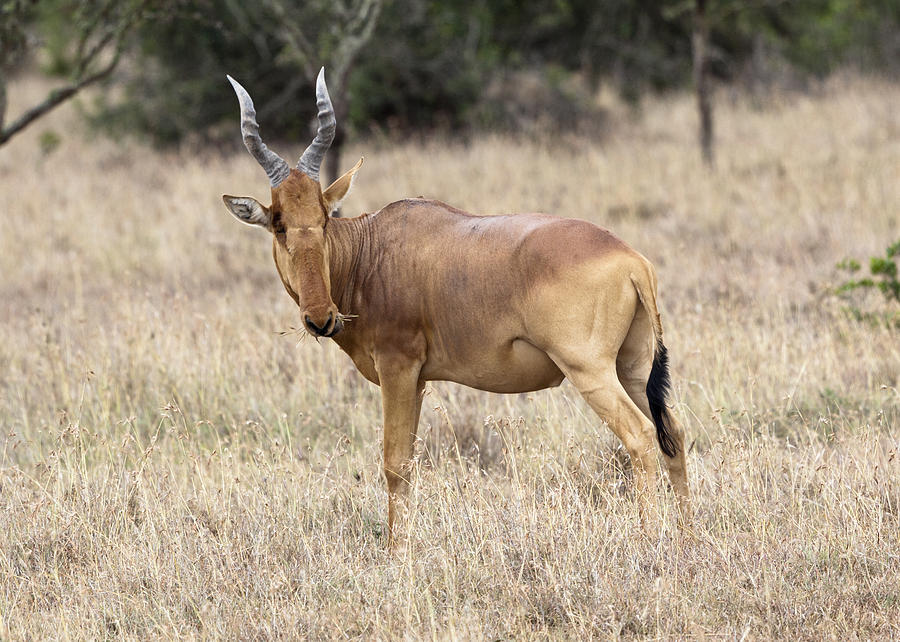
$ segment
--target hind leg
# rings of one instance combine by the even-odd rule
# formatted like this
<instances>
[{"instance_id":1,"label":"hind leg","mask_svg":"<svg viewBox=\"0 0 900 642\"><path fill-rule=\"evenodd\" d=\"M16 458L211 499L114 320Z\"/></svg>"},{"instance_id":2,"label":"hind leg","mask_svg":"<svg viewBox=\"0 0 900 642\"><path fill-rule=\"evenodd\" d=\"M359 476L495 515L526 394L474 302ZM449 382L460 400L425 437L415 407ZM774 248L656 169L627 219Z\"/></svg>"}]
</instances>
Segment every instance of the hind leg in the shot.
<instances>
[{"instance_id":1,"label":"hind leg","mask_svg":"<svg viewBox=\"0 0 900 642\"><path fill-rule=\"evenodd\" d=\"M622 386L630 398L646 417L652 421L652 415L646 389L652 367L653 355L652 330L647 322L644 329L637 318L618 354L616 362L617 376ZM690 523L690 494L685 461L684 434L680 425L672 414L667 409L668 433L675 447L675 457L669 457L662 451L663 460L678 502L680 521L684 524ZM650 340L646 339L649 332Z\"/></svg>"},{"instance_id":2,"label":"hind leg","mask_svg":"<svg viewBox=\"0 0 900 642\"><path fill-rule=\"evenodd\" d=\"M675 457L670 457L664 453L661 454L678 503L680 521L684 524L689 524L691 519L690 494L685 460L684 435L682 428L671 412L668 412L668 433L675 446ZM626 376L620 376L620 380L628 395L647 418L652 418L646 393L646 378L633 378Z\"/></svg>"},{"instance_id":3,"label":"hind leg","mask_svg":"<svg viewBox=\"0 0 900 642\"><path fill-rule=\"evenodd\" d=\"M638 500L645 529L650 533L658 526L656 440L653 424L635 404L621 385L617 377L614 363L601 361L589 365L556 361L559 367L601 419L605 421L624 445L632 461L636 496Z\"/></svg>"}]
</instances>

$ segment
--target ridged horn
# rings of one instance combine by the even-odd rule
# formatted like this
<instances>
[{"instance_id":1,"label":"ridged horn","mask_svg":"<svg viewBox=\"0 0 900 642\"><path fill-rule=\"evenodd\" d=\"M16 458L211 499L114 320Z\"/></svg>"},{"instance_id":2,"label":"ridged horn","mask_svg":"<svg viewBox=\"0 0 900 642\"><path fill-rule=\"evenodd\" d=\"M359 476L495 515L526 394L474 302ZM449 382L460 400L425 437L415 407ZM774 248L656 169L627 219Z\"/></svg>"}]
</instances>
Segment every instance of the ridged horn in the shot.
<instances>
[{"instance_id":1,"label":"ridged horn","mask_svg":"<svg viewBox=\"0 0 900 642\"><path fill-rule=\"evenodd\" d=\"M287 162L274 152L268 149L259 134L259 126L257 122L255 109L251 98L246 90L234 79L229 75L225 75L234 89L239 101L241 113L241 132L245 146L265 171L273 188L278 186L290 173L290 168Z\"/></svg>"},{"instance_id":2,"label":"ridged horn","mask_svg":"<svg viewBox=\"0 0 900 642\"><path fill-rule=\"evenodd\" d=\"M324 67L322 67L318 75L316 85L316 91L318 115L318 131L313 141L304 152L298 162L297 169L318 181L321 163L335 136L336 122L334 111L324 78Z\"/></svg>"}]
</instances>

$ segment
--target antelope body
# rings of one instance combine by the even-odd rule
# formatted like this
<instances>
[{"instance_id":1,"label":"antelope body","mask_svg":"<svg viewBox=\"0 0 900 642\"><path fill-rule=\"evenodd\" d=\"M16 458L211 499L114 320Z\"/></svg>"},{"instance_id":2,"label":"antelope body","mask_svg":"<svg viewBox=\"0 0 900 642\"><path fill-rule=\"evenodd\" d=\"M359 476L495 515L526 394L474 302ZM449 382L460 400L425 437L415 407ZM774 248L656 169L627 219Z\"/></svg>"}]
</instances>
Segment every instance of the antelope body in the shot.
<instances>
[{"instance_id":1,"label":"antelope body","mask_svg":"<svg viewBox=\"0 0 900 642\"><path fill-rule=\"evenodd\" d=\"M270 176L273 203L269 208L250 198L223 196L227 206L238 219L273 232L273 256L284 287L299 307L305 329L313 335L332 338L350 357L363 376L381 387L384 425L384 470L389 492L388 531L391 542L398 504L410 485L409 469L426 380L447 380L493 392L516 393L556 386L567 377L625 445L633 462L636 488L644 516L654 522L658 445L685 518L689 495L681 430L664 403L668 385L667 360L656 303L657 278L650 262L611 233L587 222L534 214L483 217L469 214L437 201L414 199L395 202L374 213L350 219L329 217L349 190L362 161L326 189L321 189L317 173L336 126L322 71L317 81L320 131L294 170L261 142L250 95L229 76L241 104L244 143Z\"/></svg>"}]
</instances>

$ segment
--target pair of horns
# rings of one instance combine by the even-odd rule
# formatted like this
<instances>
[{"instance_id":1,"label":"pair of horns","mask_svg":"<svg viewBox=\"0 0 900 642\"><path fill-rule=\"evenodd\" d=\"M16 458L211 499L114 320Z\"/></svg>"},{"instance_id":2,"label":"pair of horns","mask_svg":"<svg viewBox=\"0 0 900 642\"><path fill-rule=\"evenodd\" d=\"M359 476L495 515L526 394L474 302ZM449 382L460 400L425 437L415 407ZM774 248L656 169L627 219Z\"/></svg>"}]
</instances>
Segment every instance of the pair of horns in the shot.
<instances>
[{"instance_id":1,"label":"pair of horns","mask_svg":"<svg viewBox=\"0 0 900 642\"><path fill-rule=\"evenodd\" d=\"M273 188L278 186L290 173L290 168L286 161L267 147L260 137L255 108L249 94L238 82L229 75L227 77L236 92L239 101L241 113L241 130L244 143L248 150L265 171ZM318 130L314 139L301 156L297 164L297 169L317 181L319 180L319 171L323 159L334 138L336 126L334 111L325 81L323 67L319 72L316 83L316 91L318 114Z\"/></svg>"}]
</instances>

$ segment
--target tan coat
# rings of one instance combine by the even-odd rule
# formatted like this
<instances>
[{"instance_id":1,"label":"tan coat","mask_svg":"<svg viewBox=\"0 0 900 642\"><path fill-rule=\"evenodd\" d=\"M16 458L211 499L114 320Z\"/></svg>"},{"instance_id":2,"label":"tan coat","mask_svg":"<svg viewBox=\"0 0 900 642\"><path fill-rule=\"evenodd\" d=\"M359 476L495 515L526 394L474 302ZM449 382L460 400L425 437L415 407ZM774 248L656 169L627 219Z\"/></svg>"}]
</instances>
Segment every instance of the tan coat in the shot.
<instances>
[{"instance_id":1,"label":"tan coat","mask_svg":"<svg viewBox=\"0 0 900 642\"><path fill-rule=\"evenodd\" d=\"M344 220L327 216L346 194L361 163L323 192L311 178L295 169L273 192L273 206L266 208L252 199L225 197L226 205L242 220L273 231L273 257L285 288L298 305L305 328L316 336L330 337L348 354L364 377L381 386L384 412L384 467L389 489L389 532L393 531L397 500L405 494L425 381L446 380L493 392L522 392L556 386L567 376L596 412L622 440L634 462L636 483L647 523L655 521L656 445L662 446L664 460L684 513L688 499L682 432L664 405L668 376L656 301L656 277L651 263L611 233L587 222L536 214L485 217L468 214L440 202L417 199L395 202L374 213Z\"/></svg>"},{"instance_id":2,"label":"tan coat","mask_svg":"<svg viewBox=\"0 0 900 642\"><path fill-rule=\"evenodd\" d=\"M334 136L336 123L322 68L316 82L319 129L294 169L262 142L252 100L246 90L229 76L241 108L241 133L247 149L266 172L272 187L272 205L267 207L252 198L223 196L228 209L241 221L268 229L273 235L273 258L284 286L299 308L303 326L314 336L334 338L365 377L381 387L384 419L384 469L389 491L388 531L391 542L397 503L409 489L409 469L426 380L448 380L493 392L522 392L555 386L568 377L596 412L620 438L632 458L645 526L656 522L657 443L661 451L684 518L690 517L682 431L665 405L669 383L666 353L656 303L656 275L650 262L608 231L586 222L535 214L487 217L475 216L436 201L406 200L390 204L378 212L351 219L329 218L350 189L363 160L323 191L319 182L319 166Z\"/></svg>"}]
</instances>

